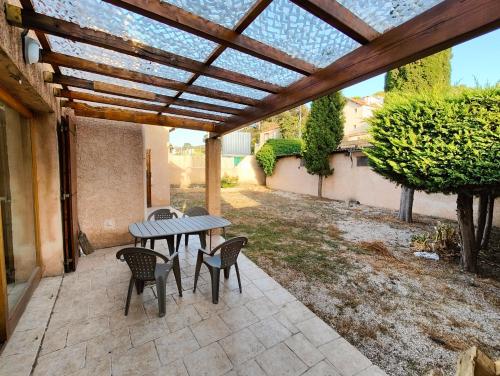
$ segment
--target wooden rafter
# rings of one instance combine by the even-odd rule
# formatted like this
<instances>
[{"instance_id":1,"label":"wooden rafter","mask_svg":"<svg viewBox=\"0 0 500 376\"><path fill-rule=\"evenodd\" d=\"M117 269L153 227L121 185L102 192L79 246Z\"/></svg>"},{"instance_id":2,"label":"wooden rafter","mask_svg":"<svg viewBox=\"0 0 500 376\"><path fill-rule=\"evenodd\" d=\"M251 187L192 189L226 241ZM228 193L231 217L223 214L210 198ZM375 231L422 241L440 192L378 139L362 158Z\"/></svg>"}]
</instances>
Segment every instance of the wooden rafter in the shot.
<instances>
[{"instance_id":1,"label":"wooden rafter","mask_svg":"<svg viewBox=\"0 0 500 376\"><path fill-rule=\"evenodd\" d=\"M142 73L95 62L80 58L48 51L41 51L41 61L47 63L108 76L151 85L179 91L184 91L202 96L253 106L257 105L258 101L254 99L221 91L193 85L188 85L182 82Z\"/></svg>"},{"instance_id":2,"label":"wooden rafter","mask_svg":"<svg viewBox=\"0 0 500 376\"><path fill-rule=\"evenodd\" d=\"M178 115L198 118L222 122L228 118L226 117L218 115L186 110L175 108L164 109L163 105L135 101L122 98L117 98L100 95L84 92L73 90L62 90L57 93L58 98L59 97L70 99L82 100L96 103L112 105L158 112L162 111L173 114Z\"/></svg>"},{"instance_id":3,"label":"wooden rafter","mask_svg":"<svg viewBox=\"0 0 500 376\"><path fill-rule=\"evenodd\" d=\"M363 21L349 10L335 0L291 0L292 2L306 10L355 40L362 44L366 44L378 37L380 34L369 25Z\"/></svg>"},{"instance_id":4,"label":"wooden rafter","mask_svg":"<svg viewBox=\"0 0 500 376\"><path fill-rule=\"evenodd\" d=\"M93 81L69 76L54 74L49 81L55 83L94 91L103 93L156 102L165 103L172 103L174 99L173 97L142 90L125 87L118 85L110 84L98 81ZM233 108L185 99L177 99L175 104L182 106L195 108L205 110L226 113L236 115L240 113L240 110Z\"/></svg>"},{"instance_id":5,"label":"wooden rafter","mask_svg":"<svg viewBox=\"0 0 500 376\"><path fill-rule=\"evenodd\" d=\"M215 132L218 126L211 122L171 116L153 114L144 112L110 108L108 107L95 107L81 103L69 102L64 104L67 107L72 108L77 116L129 122L142 124L146 124L195 130L210 132Z\"/></svg>"},{"instance_id":6,"label":"wooden rafter","mask_svg":"<svg viewBox=\"0 0 500 376\"><path fill-rule=\"evenodd\" d=\"M257 0L253 5L236 25L233 31L238 34L241 34L261 13L265 10L272 0ZM205 69L211 66L212 63L226 50L226 46L220 44L211 54L204 63ZM187 85L192 85L200 76L205 70L194 74L187 83ZM175 97L178 98L183 94L180 90ZM169 108L169 105L165 106Z\"/></svg>"},{"instance_id":7,"label":"wooden rafter","mask_svg":"<svg viewBox=\"0 0 500 376\"><path fill-rule=\"evenodd\" d=\"M19 17L7 17L8 22L14 26L28 28L75 41L81 42L115 51L146 60L188 71L195 73L203 71L203 74L214 78L273 93L279 92L283 87L269 83L238 73L214 66L207 67L201 62L178 55L134 41L115 36L101 31L82 27L73 23L31 11L18 8ZM12 10L7 15L16 13L14 6L7 3L6 7Z\"/></svg>"},{"instance_id":8,"label":"wooden rafter","mask_svg":"<svg viewBox=\"0 0 500 376\"><path fill-rule=\"evenodd\" d=\"M308 75L317 70L315 66L303 60L293 57L278 49L263 43L225 27L196 15L174 5L158 0L142 1L144 0L104 0L107 2L139 14L212 41L226 47L232 48L291 70L295 71L304 75Z\"/></svg>"},{"instance_id":9,"label":"wooden rafter","mask_svg":"<svg viewBox=\"0 0 500 376\"><path fill-rule=\"evenodd\" d=\"M278 94L269 96L263 100L261 105L255 109L242 111L237 118L230 119L222 127L222 135L257 121L295 107L332 92L337 91L391 69L432 54L500 27L500 0L446 0L409 21L383 34L370 43L361 47L346 55L322 70L291 85Z\"/></svg>"}]
</instances>

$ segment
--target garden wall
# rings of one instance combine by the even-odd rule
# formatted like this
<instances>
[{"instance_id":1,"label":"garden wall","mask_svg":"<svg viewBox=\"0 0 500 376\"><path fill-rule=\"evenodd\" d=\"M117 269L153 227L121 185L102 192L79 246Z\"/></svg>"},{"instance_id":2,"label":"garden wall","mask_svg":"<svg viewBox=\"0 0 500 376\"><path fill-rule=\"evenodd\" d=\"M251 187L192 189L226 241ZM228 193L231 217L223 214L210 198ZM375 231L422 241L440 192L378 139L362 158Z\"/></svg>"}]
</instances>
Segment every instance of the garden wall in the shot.
<instances>
[{"instance_id":1,"label":"garden wall","mask_svg":"<svg viewBox=\"0 0 500 376\"><path fill-rule=\"evenodd\" d=\"M176 155L170 154L168 159L170 184L181 187L189 187L195 185L205 185L205 155ZM221 176L227 175L232 177L237 176L239 184L250 184L265 185L265 177L262 171L258 165L254 156L246 156L235 166L235 157L222 157L221 166Z\"/></svg>"},{"instance_id":2,"label":"garden wall","mask_svg":"<svg viewBox=\"0 0 500 376\"><path fill-rule=\"evenodd\" d=\"M323 181L323 196L330 199L346 201L351 200L360 202L361 204L395 210L399 210L400 191L399 187L372 171L370 167L358 164L364 164L365 158L361 152L351 154L337 153L330 156L330 165L334 170L334 174ZM310 195L317 195L318 177L308 174L305 168L301 164L301 159L296 157L287 157L279 159L272 176L266 178L266 184L269 188ZM413 212L414 213L456 220L456 195L428 194L421 192L415 192ZM500 227L500 200L497 198L493 221L494 225Z\"/></svg>"}]
</instances>

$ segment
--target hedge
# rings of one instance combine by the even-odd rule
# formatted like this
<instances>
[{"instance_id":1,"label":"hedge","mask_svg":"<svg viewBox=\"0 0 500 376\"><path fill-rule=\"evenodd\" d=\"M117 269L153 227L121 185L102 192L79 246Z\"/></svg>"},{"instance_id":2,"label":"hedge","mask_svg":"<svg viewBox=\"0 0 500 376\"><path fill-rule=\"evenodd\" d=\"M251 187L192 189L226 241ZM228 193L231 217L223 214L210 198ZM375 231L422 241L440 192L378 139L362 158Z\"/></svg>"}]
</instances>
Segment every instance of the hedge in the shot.
<instances>
[{"instance_id":1,"label":"hedge","mask_svg":"<svg viewBox=\"0 0 500 376\"><path fill-rule=\"evenodd\" d=\"M263 169L266 176L272 175L278 158L286 156L300 156L302 149L302 141L297 139L269 139L256 154L256 158L259 165Z\"/></svg>"}]
</instances>

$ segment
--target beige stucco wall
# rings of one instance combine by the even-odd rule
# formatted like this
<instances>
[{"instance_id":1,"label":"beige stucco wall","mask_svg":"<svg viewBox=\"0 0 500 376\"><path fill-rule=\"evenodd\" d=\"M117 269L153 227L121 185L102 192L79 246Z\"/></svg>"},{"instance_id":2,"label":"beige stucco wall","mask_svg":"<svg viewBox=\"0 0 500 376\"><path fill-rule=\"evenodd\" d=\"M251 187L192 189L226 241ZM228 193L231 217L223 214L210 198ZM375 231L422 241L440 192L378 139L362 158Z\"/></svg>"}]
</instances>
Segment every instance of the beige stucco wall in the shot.
<instances>
[{"instance_id":1,"label":"beige stucco wall","mask_svg":"<svg viewBox=\"0 0 500 376\"><path fill-rule=\"evenodd\" d=\"M186 187L194 185L201 185L205 184L205 155L176 155L170 154L169 159L169 174L170 184L175 186ZM237 176L240 184L254 184L261 185L265 184L265 177L262 171L258 166L256 161L255 156L245 156L236 167L234 164L234 157L221 157L221 172L222 176L227 175L232 177Z\"/></svg>"},{"instance_id":2,"label":"beige stucco wall","mask_svg":"<svg viewBox=\"0 0 500 376\"><path fill-rule=\"evenodd\" d=\"M86 233L92 245L97 248L121 245L131 243L132 239L128 231L129 224L144 219L144 199L145 195L144 182L144 147L142 126L136 124L89 118L76 117L77 141L77 167L78 217L81 230Z\"/></svg>"},{"instance_id":3,"label":"beige stucco wall","mask_svg":"<svg viewBox=\"0 0 500 376\"><path fill-rule=\"evenodd\" d=\"M166 206L170 204L170 191L169 170L169 166L168 162L169 158L169 128L164 127L150 126L144 125L144 156L147 149L151 150L151 204L153 207L158 206Z\"/></svg>"},{"instance_id":4,"label":"beige stucco wall","mask_svg":"<svg viewBox=\"0 0 500 376\"><path fill-rule=\"evenodd\" d=\"M400 188L374 172L368 166L360 167L356 166L356 158L363 155L355 152L352 156L340 153L330 156L330 166L334 168L334 174L324 179L323 184L323 197L337 200L354 200L366 205L396 210L399 208ZM301 158L287 157L278 160L274 174L266 179L266 183L269 188L311 195L317 195L318 177L308 174L305 167L301 166ZM415 192L413 209L414 213L456 220L456 195L430 194L423 192ZM497 198L493 221L495 226L500 226L500 200Z\"/></svg>"}]
</instances>

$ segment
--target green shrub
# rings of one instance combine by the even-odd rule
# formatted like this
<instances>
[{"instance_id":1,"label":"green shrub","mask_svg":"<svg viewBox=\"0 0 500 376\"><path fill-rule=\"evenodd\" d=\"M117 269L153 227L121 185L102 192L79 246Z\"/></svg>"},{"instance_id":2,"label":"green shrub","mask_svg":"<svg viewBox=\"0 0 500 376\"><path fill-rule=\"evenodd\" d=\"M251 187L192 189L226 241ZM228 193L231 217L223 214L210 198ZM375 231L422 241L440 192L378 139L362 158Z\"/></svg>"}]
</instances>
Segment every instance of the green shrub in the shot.
<instances>
[{"instance_id":1,"label":"green shrub","mask_svg":"<svg viewBox=\"0 0 500 376\"><path fill-rule=\"evenodd\" d=\"M226 174L222 177L221 182L221 187L224 188L229 188L237 186L239 178L236 176L229 176Z\"/></svg>"},{"instance_id":2,"label":"green shrub","mask_svg":"<svg viewBox=\"0 0 500 376\"><path fill-rule=\"evenodd\" d=\"M257 161L260 167L262 167L266 176L272 175L278 158L286 156L297 156L301 155L302 141L297 139L269 139L257 153L256 156Z\"/></svg>"}]
</instances>

